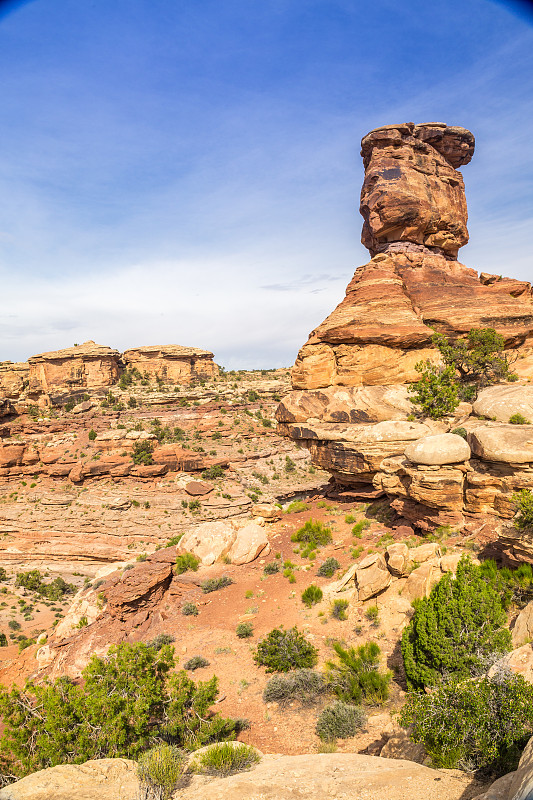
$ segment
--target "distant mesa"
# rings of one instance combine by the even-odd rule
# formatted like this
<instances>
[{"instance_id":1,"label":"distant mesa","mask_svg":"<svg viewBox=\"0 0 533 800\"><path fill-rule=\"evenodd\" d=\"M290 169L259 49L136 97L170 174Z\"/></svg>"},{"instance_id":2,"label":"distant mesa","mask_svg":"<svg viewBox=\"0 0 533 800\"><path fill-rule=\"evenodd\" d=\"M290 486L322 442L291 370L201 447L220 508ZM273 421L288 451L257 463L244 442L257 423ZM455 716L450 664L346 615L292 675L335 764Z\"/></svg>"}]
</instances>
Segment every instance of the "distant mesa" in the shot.
<instances>
[{"instance_id":1,"label":"distant mesa","mask_svg":"<svg viewBox=\"0 0 533 800\"><path fill-rule=\"evenodd\" d=\"M91 390L109 388L116 384L125 370L136 370L147 380L161 380L170 384L187 384L194 380L215 377L218 373L218 367L213 360L213 352L177 345L147 346L130 349L122 354L117 350L90 340L82 344L60 350L42 353L30 357L27 362L13 363L9 361L0 362L0 398L16 400L24 396L35 399L87 389Z\"/></svg>"}]
</instances>

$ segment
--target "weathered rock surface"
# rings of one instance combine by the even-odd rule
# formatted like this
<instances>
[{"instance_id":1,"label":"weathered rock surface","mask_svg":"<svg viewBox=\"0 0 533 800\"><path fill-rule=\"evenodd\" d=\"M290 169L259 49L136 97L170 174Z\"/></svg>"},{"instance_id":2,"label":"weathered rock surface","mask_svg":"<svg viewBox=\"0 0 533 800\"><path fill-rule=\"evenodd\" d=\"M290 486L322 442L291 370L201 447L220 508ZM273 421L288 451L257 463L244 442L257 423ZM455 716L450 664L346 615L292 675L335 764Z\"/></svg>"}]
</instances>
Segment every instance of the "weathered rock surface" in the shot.
<instances>
[{"instance_id":1,"label":"weathered rock surface","mask_svg":"<svg viewBox=\"0 0 533 800\"><path fill-rule=\"evenodd\" d=\"M6 361L0 363L0 397L15 399L19 398L23 392L29 380L29 365L25 362L15 362Z\"/></svg>"},{"instance_id":2,"label":"weathered rock surface","mask_svg":"<svg viewBox=\"0 0 533 800\"><path fill-rule=\"evenodd\" d=\"M511 416L518 414L524 417L528 422L533 423L533 387L527 385L507 384L487 387L480 392L473 406L475 414L504 423L508 423Z\"/></svg>"},{"instance_id":3,"label":"weathered rock surface","mask_svg":"<svg viewBox=\"0 0 533 800\"><path fill-rule=\"evenodd\" d=\"M333 753L329 754L312 754L300 756L282 756L266 755L258 765L251 770L221 779L194 778L190 787L181 791L177 796L186 800L204 800L207 795L213 800L259 800L330 800L334 798L364 798L368 800L407 800L457 800L465 798L471 779L459 774L435 770L409 761L375 757L366 755Z\"/></svg>"},{"instance_id":4,"label":"weathered rock surface","mask_svg":"<svg viewBox=\"0 0 533 800\"><path fill-rule=\"evenodd\" d=\"M392 583L392 576L387 568L385 560L382 555L376 553L368 556L358 563L355 573L355 586L357 590L357 597L360 602L374 597L387 588Z\"/></svg>"},{"instance_id":5,"label":"weathered rock surface","mask_svg":"<svg viewBox=\"0 0 533 800\"><path fill-rule=\"evenodd\" d=\"M530 601L520 612L517 617L511 632L512 634L512 642L515 648L517 648L533 640L533 601Z\"/></svg>"},{"instance_id":6,"label":"weathered rock surface","mask_svg":"<svg viewBox=\"0 0 533 800\"><path fill-rule=\"evenodd\" d=\"M179 546L180 552L189 552L198 557L203 565L210 565L226 557L234 564L244 564L254 560L264 551L265 555L269 552L269 543L265 528L254 522L249 522L242 527L232 522L215 521L204 523L186 532L180 541Z\"/></svg>"},{"instance_id":7,"label":"weathered rock surface","mask_svg":"<svg viewBox=\"0 0 533 800\"><path fill-rule=\"evenodd\" d=\"M91 340L81 345L56 351L34 355L28 359L29 369L29 392L36 395L87 388L93 389L112 385L117 381L120 373L120 355L118 351L106 346L98 345Z\"/></svg>"},{"instance_id":8,"label":"weathered rock surface","mask_svg":"<svg viewBox=\"0 0 533 800\"><path fill-rule=\"evenodd\" d=\"M164 345L162 346L147 346L129 349L123 353L123 359L129 369L136 369L143 375L163 381L168 384L187 384L193 380L208 379L218 374L218 368L213 359L213 353L205 350L177 345Z\"/></svg>"},{"instance_id":9,"label":"weathered rock surface","mask_svg":"<svg viewBox=\"0 0 533 800\"><path fill-rule=\"evenodd\" d=\"M0 800L74 800L121 800L129 800L135 797L138 791L138 782L136 774L136 762L125 759L100 759L88 761L80 765L60 765L34 773L0 790Z\"/></svg>"},{"instance_id":10,"label":"weathered rock surface","mask_svg":"<svg viewBox=\"0 0 533 800\"><path fill-rule=\"evenodd\" d=\"M450 434L446 433L423 437L415 442L407 446L405 453L406 457L415 464L431 465L435 465L439 466L458 463L466 461L470 458L470 448L467 442L460 435Z\"/></svg>"},{"instance_id":11,"label":"weathered rock surface","mask_svg":"<svg viewBox=\"0 0 533 800\"><path fill-rule=\"evenodd\" d=\"M533 426L491 423L478 424L468 435L468 440L473 454L484 461L501 462L511 464L520 464L533 463Z\"/></svg>"}]
</instances>

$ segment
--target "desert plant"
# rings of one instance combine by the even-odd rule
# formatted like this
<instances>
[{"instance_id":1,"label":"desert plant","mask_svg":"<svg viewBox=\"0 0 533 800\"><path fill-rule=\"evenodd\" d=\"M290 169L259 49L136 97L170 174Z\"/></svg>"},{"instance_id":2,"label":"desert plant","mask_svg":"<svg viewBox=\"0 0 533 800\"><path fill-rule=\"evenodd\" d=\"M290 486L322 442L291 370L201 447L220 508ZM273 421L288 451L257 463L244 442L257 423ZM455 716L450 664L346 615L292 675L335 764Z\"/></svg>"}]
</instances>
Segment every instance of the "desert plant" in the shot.
<instances>
[{"instance_id":1,"label":"desert plant","mask_svg":"<svg viewBox=\"0 0 533 800\"><path fill-rule=\"evenodd\" d=\"M153 454L152 456L153 446L149 440L138 440L134 442L132 454L132 459L135 465L145 465L147 466L153 464Z\"/></svg>"},{"instance_id":2,"label":"desert plant","mask_svg":"<svg viewBox=\"0 0 533 800\"><path fill-rule=\"evenodd\" d=\"M423 413L434 419L453 413L460 401L455 367L451 366L442 367L434 365L429 361L416 363L415 367L420 376L418 382L409 385L408 390L413 396L412 402L420 406Z\"/></svg>"},{"instance_id":3,"label":"desert plant","mask_svg":"<svg viewBox=\"0 0 533 800\"><path fill-rule=\"evenodd\" d=\"M201 474L202 479L207 480L213 480L219 478L224 477L224 472L223 468L219 465L214 465L204 470Z\"/></svg>"},{"instance_id":4,"label":"desert plant","mask_svg":"<svg viewBox=\"0 0 533 800\"><path fill-rule=\"evenodd\" d=\"M349 601L344 599L336 599L333 603L331 611L331 616L337 620L344 621L348 618L346 613L349 606Z\"/></svg>"},{"instance_id":5,"label":"desert plant","mask_svg":"<svg viewBox=\"0 0 533 800\"><path fill-rule=\"evenodd\" d=\"M308 668L315 666L318 656L318 652L315 648L296 627L286 630L282 627L274 629L260 641L254 654L254 661L258 664L266 667L266 672L288 672L293 669Z\"/></svg>"},{"instance_id":6,"label":"desert plant","mask_svg":"<svg viewBox=\"0 0 533 800\"><path fill-rule=\"evenodd\" d=\"M88 434L88 437L90 441L94 441L97 437L97 435L92 427Z\"/></svg>"},{"instance_id":7,"label":"desert plant","mask_svg":"<svg viewBox=\"0 0 533 800\"><path fill-rule=\"evenodd\" d=\"M182 574L190 570L193 571L197 571L200 564L200 559L190 552L185 552L185 553L178 555L176 559L176 563L174 569L175 574Z\"/></svg>"},{"instance_id":8,"label":"desert plant","mask_svg":"<svg viewBox=\"0 0 533 800\"><path fill-rule=\"evenodd\" d=\"M253 636L253 624L250 622L242 622L237 625L236 630L236 634L238 638L249 638Z\"/></svg>"},{"instance_id":9,"label":"desert plant","mask_svg":"<svg viewBox=\"0 0 533 800\"><path fill-rule=\"evenodd\" d=\"M344 648L339 642L334 642L333 647L337 656L337 661L326 661L326 675L329 687L342 700L349 703L358 703L362 701L372 704L381 704L388 698L391 672L381 672L379 664L380 654L380 648L376 643L370 642L357 647Z\"/></svg>"},{"instance_id":10,"label":"desert plant","mask_svg":"<svg viewBox=\"0 0 533 800\"><path fill-rule=\"evenodd\" d=\"M181 613L186 616L192 615L197 616L199 612L197 607L194 603L188 602L183 605Z\"/></svg>"},{"instance_id":11,"label":"desert plant","mask_svg":"<svg viewBox=\"0 0 533 800\"><path fill-rule=\"evenodd\" d=\"M252 746L241 743L224 742L211 745L202 753L197 757L197 761L195 767L195 771L212 775L219 775L224 776L248 769L255 764L259 762L261 758L258 752Z\"/></svg>"},{"instance_id":12,"label":"desert plant","mask_svg":"<svg viewBox=\"0 0 533 800\"><path fill-rule=\"evenodd\" d=\"M161 650L163 646L172 644L175 640L175 638L172 634L162 633L156 636L150 643L149 641L149 646L157 651Z\"/></svg>"},{"instance_id":13,"label":"desert plant","mask_svg":"<svg viewBox=\"0 0 533 800\"><path fill-rule=\"evenodd\" d=\"M184 665L185 670L193 671L197 669L202 668L209 666L210 662L204 657L200 655L196 655L189 659Z\"/></svg>"},{"instance_id":14,"label":"desert plant","mask_svg":"<svg viewBox=\"0 0 533 800\"><path fill-rule=\"evenodd\" d=\"M310 584L304 591L301 596L302 601L308 608L318 603L322 600L323 596L323 592L319 587L314 584Z\"/></svg>"},{"instance_id":15,"label":"desert plant","mask_svg":"<svg viewBox=\"0 0 533 800\"><path fill-rule=\"evenodd\" d=\"M364 724L365 716L361 708L341 701L337 701L323 709L318 718L316 726L316 733L322 741L333 742L338 738L352 738Z\"/></svg>"},{"instance_id":16,"label":"desert plant","mask_svg":"<svg viewBox=\"0 0 533 800\"><path fill-rule=\"evenodd\" d=\"M403 634L401 646L408 686L413 689L420 689L437 684L444 674L459 678L467 677L482 668L487 657L494 653L503 653L510 648L510 632L504 628L507 621L501 598L486 567L475 565L464 555L458 565L455 578L450 573L446 574L432 590L429 597L416 601L414 615Z\"/></svg>"},{"instance_id":17,"label":"desert plant","mask_svg":"<svg viewBox=\"0 0 533 800\"><path fill-rule=\"evenodd\" d=\"M372 605L367 607L365 611L365 615L366 619L373 623L373 625L377 627L379 624L379 609L377 605Z\"/></svg>"},{"instance_id":18,"label":"desert plant","mask_svg":"<svg viewBox=\"0 0 533 800\"><path fill-rule=\"evenodd\" d=\"M364 519L354 525L351 532L355 538L361 538L363 531L370 527L371 523L368 519Z\"/></svg>"},{"instance_id":19,"label":"desert plant","mask_svg":"<svg viewBox=\"0 0 533 800\"><path fill-rule=\"evenodd\" d=\"M436 333L432 336L432 342L439 350L446 365L450 366L459 373L460 382L464 385L472 384L478 388L506 379L514 377L511 372L508 358L504 351L505 339L492 328L471 329L466 338L461 339L451 342L446 336Z\"/></svg>"},{"instance_id":20,"label":"desert plant","mask_svg":"<svg viewBox=\"0 0 533 800\"><path fill-rule=\"evenodd\" d=\"M295 670L286 675L276 675L269 680L263 692L263 702L277 702L281 705L296 701L304 705L311 705L321 697L326 690L326 683L323 676L315 670L303 668Z\"/></svg>"},{"instance_id":21,"label":"desert plant","mask_svg":"<svg viewBox=\"0 0 533 800\"><path fill-rule=\"evenodd\" d=\"M270 575L274 574L279 573L281 567L279 561L268 562L264 567L264 571L263 569L265 575Z\"/></svg>"},{"instance_id":22,"label":"desert plant","mask_svg":"<svg viewBox=\"0 0 533 800\"><path fill-rule=\"evenodd\" d=\"M286 514L295 513L301 513L308 510L309 506L304 501L298 500L294 500L288 507L285 512Z\"/></svg>"},{"instance_id":23,"label":"desert plant","mask_svg":"<svg viewBox=\"0 0 533 800\"><path fill-rule=\"evenodd\" d=\"M465 428L463 427L459 427L452 430L451 433L457 435L466 440L467 438L467 432Z\"/></svg>"},{"instance_id":24,"label":"desert plant","mask_svg":"<svg viewBox=\"0 0 533 800\"><path fill-rule=\"evenodd\" d=\"M305 543L313 547L324 546L330 543L332 540L331 530L318 521L308 520L305 524L292 535L291 540L295 542Z\"/></svg>"},{"instance_id":25,"label":"desert plant","mask_svg":"<svg viewBox=\"0 0 533 800\"><path fill-rule=\"evenodd\" d=\"M61 763L82 763L89 759L113 757L138 758L142 752L162 738L167 738L178 746L193 749L214 741L234 738L242 728L242 723L213 714L209 710L219 694L217 677L196 685L183 670L173 673L174 661L172 650L167 644L157 651L143 643L122 643L111 647L105 657L93 656L82 673L82 682L77 684L67 677L61 677L53 683L46 681L40 684L27 683L24 688L0 689L0 712L4 726L1 745L0 772L20 776Z\"/></svg>"},{"instance_id":26,"label":"desert plant","mask_svg":"<svg viewBox=\"0 0 533 800\"><path fill-rule=\"evenodd\" d=\"M4 647L8 646L8 641L6 636L4 632L0 633L0 647Z\"/></svg>"},{"instance_id":27,"label":"desert plant","mask_svg":"<svg viewBox=\"0 0 533 800\"><path fill-rule=\"evenodd\" d=\"M140 756L137 766L137 771L140 787L140 800L170 800L180 780L184 774L187 763L187 755L177 747L166 744L160 744L145 752Z\"/></svg>"},{"instance_id":28,"label":"desert plant","mask_svg":"<svg viewBox=\"0 0 533 800\"><path fill-rule=\"evenodd\" d=\"M230 585L234 583L234 582L229 576L223 575L218 577L205 580L201 585L202 591L205 593L209 593L217 591Z\"/></svg>"},{"instance_id":29,"label":"desert plant","mask_svg":"<svg viewBox=\"0 0 533 800\"><path fill-rule=\"evenodd\" d=\"M530 424L530 421L523 416L523 415L519 413L515 413L509 417L509 423L519 425L523 425Z\"/></svg>"},{"instance_id":30,"label":"desert plant","mask_svg":"<svg viewBox=\"0 0 533 800\"><path fill-rule=\"evenodd\" d=\"M338 560L332 557L329 557L321 564L317 572L317 576L322 577L332 577L335 573L340 567Z\"/></svg>"},{"instance_id":31,"label":"desert plant","mask_svg":"<svg viewBox=\"0 0 533 800\"><path fill-rule=\"evenodd\" d=\"M533 733L533 686L521 676L498 672L491 678L443 681L429 692L418 692L410 695L400 714L400 723L404 726L413 726L411 735L415 742L422 743L437 767L473 770L483 768L497 774L503 774L515 769L524 746Z\"/></svg>"},{"instance_id":32,"label":"desert plant","mask_svg":"<svg viewBox=\"0 0 533 800\"><path fill-rule=\"evenodd\" d=\"M530 530L533 526L533 491L524 489L512 495L512 499L513 507L515 511L514 524L517 529L523 531Z\"/></svg>"}]
</instances>

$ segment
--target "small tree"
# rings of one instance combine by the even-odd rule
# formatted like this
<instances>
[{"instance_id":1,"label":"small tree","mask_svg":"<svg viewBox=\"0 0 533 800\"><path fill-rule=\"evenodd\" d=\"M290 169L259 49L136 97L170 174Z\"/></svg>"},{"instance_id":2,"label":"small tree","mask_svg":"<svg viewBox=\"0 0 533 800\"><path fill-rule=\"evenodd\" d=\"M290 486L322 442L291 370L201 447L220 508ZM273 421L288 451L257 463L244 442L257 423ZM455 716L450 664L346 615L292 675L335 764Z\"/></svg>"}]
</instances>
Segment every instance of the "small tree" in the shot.
<instances>
[{"instance_id":1,"label":"small tree","mask_svg":"<svg viewBox=\"0 0 533 800\"><path fill-rule=\"evenodd\" d=\"M455 370L452 366L440 367L428 361L416 363L415 367L421 376L418 382L411 384L408 388L408 392L414 395L412 402L420 406L424 414L434 419L453 413L459 403L459 393Z\"/></svg>"},{"instance_id":2,"label":"small tree","mask_svg":"<svg viewBox=\"0 0 533 800\"><path fill-rule=\"evenodd\" d=\"M315 648L296 627L285 631L283 627L274 629L265 637L258 644L254 657L255 662L266 667L266 672L287 672L294 669L309 668L314 667L317 661L318 652Z\"/></svg>"},{"instance_id":3,"label":"small tree","mask_svg":"<svg viewBox=\"0 0 533 800\"><path fill-rule=\"evenodd\" d=\"M512 495L512 501L515 512L514 524L517 529L521 531L527 531L533 528L533 493L529 490L524 489Z\"/></svg>"},{"instance_id":4,"label":"small tree","mask_svg":"<svg viewBox=\"0 0 533 800\"><path fill-rule=\"evenodd\" d=\"M147 466L153 464L153 457L152 453L153 447L152 443L148 440L139 440L134 443L132 454L132 457L134 464Z\"/></svg>"},{"instance_id":5,"label":"small tree","mask_svg":"<svg viewBox=\"0 0 533 800\"><path fill-rule=\"evenodd\" d=\"M448 572L432 590L429 597L416 601L414 616L403 633L401 646L407 680L410 689L420 689L436 685L443 675L465 678L482 670L487 658L496 653L502 653L510 649L510 632L504 628L507 620L501 598L491 582L486 570L473 564L471 560L463 556L458 565L455 578Z\"/></svg>"}]
</instances>

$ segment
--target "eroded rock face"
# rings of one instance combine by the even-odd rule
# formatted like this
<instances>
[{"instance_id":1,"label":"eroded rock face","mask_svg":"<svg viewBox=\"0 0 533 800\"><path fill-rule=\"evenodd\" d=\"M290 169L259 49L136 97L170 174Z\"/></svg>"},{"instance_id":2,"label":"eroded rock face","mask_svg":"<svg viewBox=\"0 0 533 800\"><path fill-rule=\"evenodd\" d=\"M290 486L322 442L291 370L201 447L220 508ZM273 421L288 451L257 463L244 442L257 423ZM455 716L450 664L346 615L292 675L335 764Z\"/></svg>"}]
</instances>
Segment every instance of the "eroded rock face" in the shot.
<instances>
[{"instance_id":1,"label":"eroded rock face","mask_svg":"<svg viewBox=\"0 0 533 800\"><path fill-rule=\"evenodd\" d=\"M145 373L151 378L162 380L166 383L175 384L189 383L193 380L212 378L218 374L218 367L213 360L213 353L197 348L191 348L178 345L165 345L161 346L147 346L130 349L124 352L123 357L127 367L131 369L137 369L144 377Z\"/></svg>"},{"instance_id":2,"label":"eroded rock face","mask_svg":"<svg viewBox=\"0 0 533 800\"><path fill-rule=\"evenodd\" d=\"M88 341L81 345L61 350L34 355L28 359L29 369L29 390L31 394L39 395L86 388L93 389L110 386L118 380L120 372L120 355L118 351L106 346L99 345L92 341Z\"/></svg>"},{"instance_id":3,"label":"eroded rock face","mask_svg":"<svg viewBox=\"0 0 533 800\"><path fill-rule=\"evenodd\" d=\"M80 765L68 764L60 765L34 773L0 790L0 800L64 800L71 800L74 796L79 800L115 800L133 797L138 794L138 785L136 762L126 759L108 758L88 761Z\"/></svg>"},{"instance_id":4,"label":"eroded rock face","mask_svg":"<svg viewBox=\"0 0 533 800\"><path fill-rule=\"evenodd\" d=\"M25 362L19 362L15 363L8 361L0 362L0 397L12 399L17 399L23 392L29 380L29 365Z\"/></svg>"},{"instance_id":5,"label":"eroded rock face","mask_svg":"<svg viewBox=\"0 0 533 800\"><path fill-rule=\"evenodd\" d=\"M365 177L361 195L361 213L365 219L361 241L373 254L390 242L406 241L441 249L449 257L455 258L460 247L468 242L467 211L462 175L455 169L471 161L474 150L474 136L464 128L446 126L443 122L418 125L408 124L384 127L372 131L362 139L362 153L365 169Z\"/></svg>"},{"instance_id":6,"label":"eroded rock face","mask_svg":"<svg viewBox=\"0 0 533 800\"><path fill-rule=\"evenodd\" d=\"M280 432L308 448L315 464L330 472L342 489L367 487L374 498L386 493L394 510L417 527L428 531L444 525L461 529L470 514L487 513L509 518L513 515L512 492L533 485L533 436L530 425L504 425L512 414L521 413L528 421L533 411L531 389L522 382L484 389L474 406L461 402L455 414L438 422L419 418L408 432L405 428L415 411L406 385L419 379L416 363L427 360L438 364L441 357L431 341L435 331L457 340L474 328L493 328L503 337L511 365L520 378L530 379L533 372L533 297L530 283L477 272L456 261L458 248L467 242L467 214L463 180L457 169L471 160L475 141L470 131L441 123L407 124L379 127L362 139L365 176L360 203L364 221L362 241L371 252L372 261L357 269L339 306L313 331L298 355L292 373L293 391L282 400L276 413Z\"/></svg>"}]
</instances>

